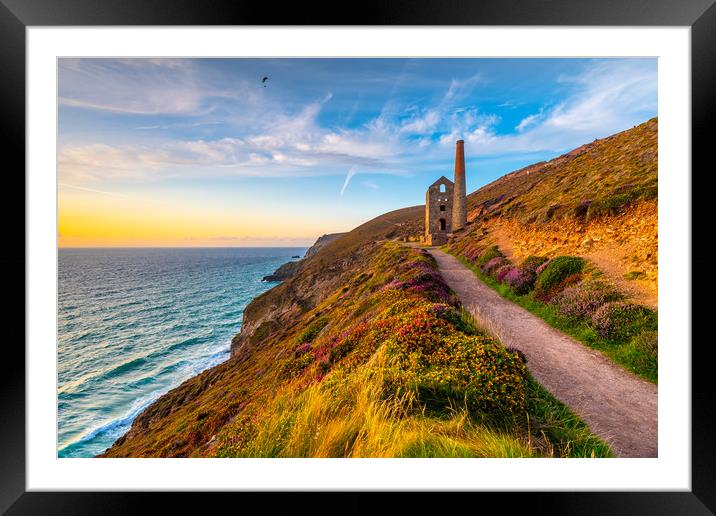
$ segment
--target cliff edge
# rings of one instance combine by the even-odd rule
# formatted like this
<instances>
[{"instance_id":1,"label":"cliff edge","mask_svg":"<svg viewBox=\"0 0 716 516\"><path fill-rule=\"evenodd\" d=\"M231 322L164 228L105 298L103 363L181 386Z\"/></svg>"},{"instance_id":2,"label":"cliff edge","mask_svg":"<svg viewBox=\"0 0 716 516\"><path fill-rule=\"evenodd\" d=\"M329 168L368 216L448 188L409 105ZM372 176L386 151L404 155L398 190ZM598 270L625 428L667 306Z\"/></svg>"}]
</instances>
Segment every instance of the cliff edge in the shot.
<instances>
[{"instance_id":1,"label":"cliff edge","mask_svg":"<svg viewBox=\"0 0 716 516\"><path fill-rule=\"evenodd\" d=\"M611 451L572 416L567 425L557 418L569 413L528 377L517 356L467 320L428 253L393 242L422 234L425 206L413 206L381 215L347 233L322 236L302 260L286 264L291 276L255 299L245 309L241 331L231 342L231 359L196 376L159 398L136 418L130 430L102 455L109 457L388 457L609 456ZM550 257L568 250L598 262L599 252L633 248L614 267L614 275L632 277L649 287L656 279L656 200L657 122L655 118L635 128L583 146L556 159L511 173L468 195L468 226L455 234L448 244L456 254L497 245L516 258L532 254ZM627 235L617 230L625 217L635 224ZM574 235L563 230L574 226Z\"/></svg>"},{"instance_id":2,"label":"cliff edge","mask_svg":"<svg viewBox=\"0 0 716 516\"><path fill-rule=\"evenodd\" d=\"M290 261L282 265L273 273L262 278L262 281L273 282L281 282L293 276L301 267L302 261L318 253L325 245L342 236L347 233L333 233L320 236L316 241L306 252L303 258L297 261Z\"/></svg>"}]
</instances>

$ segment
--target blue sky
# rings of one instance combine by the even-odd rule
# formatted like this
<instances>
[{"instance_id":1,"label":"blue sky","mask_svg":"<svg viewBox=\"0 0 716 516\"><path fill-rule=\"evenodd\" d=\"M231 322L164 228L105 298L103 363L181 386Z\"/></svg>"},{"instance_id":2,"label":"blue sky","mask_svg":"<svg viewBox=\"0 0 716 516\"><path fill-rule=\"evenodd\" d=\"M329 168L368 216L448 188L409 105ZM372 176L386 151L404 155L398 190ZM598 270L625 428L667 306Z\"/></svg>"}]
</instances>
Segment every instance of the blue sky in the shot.
<instances>
[{"instance_id":1,"label":"blue sky","mask_svg":"<svg viewBox=\"0 0 716 516\"><path fill-rule=\"evenodd\" d=\"M657 59L61 59L59 65L59 146L60 220L64 210L69 214L61 231L69 244L83 245L91 240L76 221L82 219L107 220L107 245L122 213L130 209L143 227L185 224L187 231L126 231L117 244L128 245L136 233L137 245L270 245L303 244L326 232L347 230L388 210L423 203L425 188L441 175L452 176L455 139L465 139L468 191L472 191L506 173L529 164L554 157L584 143L624 130L657 115ZM118 213L93 213L103 206ZM182 222L190 215L196 224Z\"/></svg>"}]
</instances>

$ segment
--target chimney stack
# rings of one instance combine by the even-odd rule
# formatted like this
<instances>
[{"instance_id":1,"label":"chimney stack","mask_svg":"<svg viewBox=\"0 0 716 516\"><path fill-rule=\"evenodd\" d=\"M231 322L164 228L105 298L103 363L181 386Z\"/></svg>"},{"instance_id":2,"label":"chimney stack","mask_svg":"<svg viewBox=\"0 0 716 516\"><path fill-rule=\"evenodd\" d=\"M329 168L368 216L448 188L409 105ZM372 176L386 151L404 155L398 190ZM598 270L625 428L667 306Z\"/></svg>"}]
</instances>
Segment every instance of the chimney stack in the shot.
<instances>
[{"instance_id":1,"label":"chimney stack","mask_svg":"<svg viewBox=\"0 0 716 516\"><path fill-rule=\"evenodd\" d=\"M464 140L458 140L456 143L456 151L454 181L453 200L452 223L452 231L465 227L467 222L466 199L465 167L464 150Z\"/></svg>"}]
</instances>

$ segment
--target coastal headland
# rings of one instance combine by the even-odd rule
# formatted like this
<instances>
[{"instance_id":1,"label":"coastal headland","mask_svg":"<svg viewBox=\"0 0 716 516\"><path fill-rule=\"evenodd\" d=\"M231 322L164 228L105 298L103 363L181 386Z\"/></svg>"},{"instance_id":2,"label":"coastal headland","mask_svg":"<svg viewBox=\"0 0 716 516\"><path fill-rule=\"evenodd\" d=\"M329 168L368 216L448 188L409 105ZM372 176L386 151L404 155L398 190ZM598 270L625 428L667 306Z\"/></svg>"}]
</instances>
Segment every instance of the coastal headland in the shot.
<instances>
[{"instance_id":1,"label":"coastal headland","mask_svg":"<svg viewBox=\"0 0 716 516\"><path fill-rule=\"evenodd\" d=\"M158 399L135 419L130 430L101 456L110 457L604 457L620 455L620 448L609 446L609 429L592 429L579 415L580 407L569 407L550 393L530 371L530 355L515 343L505 342L489 323L473 316L443 276L439 261L417 243L424 230L424 205L387 212L346 233L322 236L303 258L280 268L269 281L282 281L246 306L241 331L231 342L231 359L192 378ZM443 248L475 273L475 278L513 304L519 304L627 374L652 386L656 381L656 327L658 243L657 204L657 118L631 129L584 145L557 158L517 170L467 195L467 225L452 232Z\"/></svg>"}]
</instances>

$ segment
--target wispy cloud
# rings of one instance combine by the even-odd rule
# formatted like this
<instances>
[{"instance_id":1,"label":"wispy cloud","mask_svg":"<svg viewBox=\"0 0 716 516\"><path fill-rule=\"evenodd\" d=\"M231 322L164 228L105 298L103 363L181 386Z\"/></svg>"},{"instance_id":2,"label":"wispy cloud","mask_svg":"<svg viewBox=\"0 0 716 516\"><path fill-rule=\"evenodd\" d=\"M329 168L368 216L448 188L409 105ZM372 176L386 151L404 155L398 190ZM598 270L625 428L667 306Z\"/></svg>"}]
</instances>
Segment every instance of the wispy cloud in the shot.
<instances>
[{"instance_id":1,"label":"wispy cloud","mask_svg":"<svg viewBox=\"0 0 716 516\"><path fill-rule=\"evenodd\" d=\"M226 122L216 121L207 121L203 122L199 122L189 123L184 122L180 123L162 124L139 126L134 129L138 130L160 130L171 129L192 128L209 126L224 125Z\"/></svg>"},{"instance_id":2,"label":"wispy cloud","mask_svg":"<svg viewBox=\"0 0 716 516\"><path fill-rule=\"evenodd\" d=\"M619 61L597 62L579 74L561 77L559 81L572 87L572 93L554 107L546 107L538 113L527 116L516 126L516 133L500 134L492 133L491 137L473 139L472 152L490 155L542 151L563 151L577 146L594 138L608 135L643 121L657 111L657 80L656 69L651 63L643 61Z\"/></svg>"},{"instance_id":3,"label":"wispy cloud","mask_svg":"<svg viewBox=\"0 0 716 516\"><path fill-rule=\"evenodd\" d=\"M515 128L517 132L524 132L528 128L535 125L539 121L542 116L542 112L538 113L532 114L523 118L520 122Z\"/></svg>"},{"instance_id":4,"label":"wispy cloud","mask_svg":"<svg viewBox=\"0 0 716 516\"><path fill-rule=\"evenodd\" d=\"M264 130L241 138L224 138L213 140L168 141L152 145L140 143L119 145L100 143L64 146L60 149L58 161L60 176L67 180L84 181L110 177L129 179L194 175L238 175L276 177L335 174L332 167L361 166L369 173L401 174L400 167L392 161L398 148L397 127L384 126L379 119L356 130L322 128L317 120L322 107L331 100L331 94L327 94L319 101L310 103L293 115L282 113L274 115L272 125Z\"/></svg>"},{"instance_id":5,"label":"wispy cloud","mask_svg":"<svg viewBox=\"0 0 716 516\"><path fill-rule=\"evenodd\" d=\"M203 80L193 61L178 59L78 59L64 58L59 61L60 74L59 89L59 103L68 106L138 115L180 114L198 116L206 114L213 110L212 98L235 96L236 92L214 87Z\"/></svg>"},{"instance_id":6,"label":"wispy cloud","mask_svg":"<svg viewBox=\"0 0 716 516\"><path fill-rule=\"evenodd\" d=\"M512 109L524 104L524 103L521 102L517 102L510 100L503 102L497 105L499 106L496 107L503 108L507 108Z\"/></svg>"},{"instance_id":7,"label":"wispy cloud","mask_svg":"<svg viewBox=\"0 0 716 516\"><path fill-rule=\"evenodd\" d=\"M402 124L399 131L407 133L424 134L430 132L436 127L440 120L440 112L436 109L430 109L423 114L413 117Z\"/></svg>"},{"instance_id":8,"label":"wispy cloud","mask_svg":"<svg viewBox=\"0 0 716 516\"><path fill-rule=\"evenodd\" d=\"M121 193L98 189L68 184L66 183L60 182L57 184L61 187L68 188L76 190L100 194L109 196L141 201L145 202L149 202L148 200L141 197L134 196Z\"/></svg>"},{"instance_id":9,"label":"wispy cloud","mask_svg":"<svg viewBox=\"0 0 716 516\"><path fill-rule=\"evenodd\" d=\"M269 88L252 87L245 79L230 80L231 88L202 71L196 61L174 60L65 60L61 60L60 101L66 105L129 115L157 115L157 123L135 125L133 130L152 131L152 141L71 141L61 143L58 162L61 180L75 185L90 184L98 179L147 180L177 177L247 176L264 177L346 175L340 195L344 195L357 170L362 174L412 175L426 163L450 161L452 154L447 150L457 138L466 140L466 151L474 156L488 157L568 150L586 141L621 130L654 115L656 108L657 69L651 60L597 60L575 73L555 77L564 92L558 100L550 99L528 111L525 107L515 120L517 102L507 101L488 112L481 104L481 92L489 82L483 72L461 78L442 80L428 98L423 94L410 96L403 93L416 81L405 64L390 82L383 76L376 79L367 74L363 80L387 89L386 101L375 110L375 99L335 95L332 88L347 87L337 81L326 86L311 84L312 99L295 100L290 94L295 85L276 79ZM166 120L180 115L190 118ZM346 121L361 121L348 127ZM190 133L200 129L213 132Z\"/></svg>"}]
</instances>

